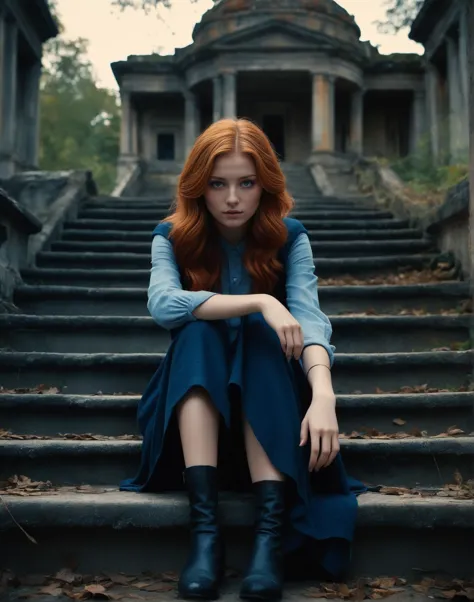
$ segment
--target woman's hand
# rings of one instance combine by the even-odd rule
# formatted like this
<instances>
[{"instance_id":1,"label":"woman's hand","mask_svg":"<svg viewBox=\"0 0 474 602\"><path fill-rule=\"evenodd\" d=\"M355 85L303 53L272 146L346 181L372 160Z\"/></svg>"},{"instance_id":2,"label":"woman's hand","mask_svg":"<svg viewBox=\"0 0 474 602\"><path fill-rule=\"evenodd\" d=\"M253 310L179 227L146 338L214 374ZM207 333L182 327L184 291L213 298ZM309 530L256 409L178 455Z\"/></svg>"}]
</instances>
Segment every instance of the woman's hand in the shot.
<instances>
[{"instance_id":1,"label":"woman's hand","mask_svg":"<svg viewBox=\"0 0 474 602\"><path fill-rule=\"evenodd\" d=\"M309 471L318 471L322 468L328 467L335 459L340 449L339 441L338 437L339 431L335 408L336 407L334 392L325 392L320 394L313 394L313 400L302 422L301 429L301 439L300 446L306 445L310 436L311 441L311 452L309 464Z\"/></svg>"},{"instance_id":2,"label":"woman's hand","mask_svg":"<svg viewBox=\"0 0 474 602\"><path fill-rule=\"evenodd\" d=\"M263 295L260 310L268 325L275 331L279 338L283 351L289 361L293 356L296 360L300 359L303 349L304 339L302 329L300 325L288 310L275 298L269 295Z\"/></svg>"}]
</instances>

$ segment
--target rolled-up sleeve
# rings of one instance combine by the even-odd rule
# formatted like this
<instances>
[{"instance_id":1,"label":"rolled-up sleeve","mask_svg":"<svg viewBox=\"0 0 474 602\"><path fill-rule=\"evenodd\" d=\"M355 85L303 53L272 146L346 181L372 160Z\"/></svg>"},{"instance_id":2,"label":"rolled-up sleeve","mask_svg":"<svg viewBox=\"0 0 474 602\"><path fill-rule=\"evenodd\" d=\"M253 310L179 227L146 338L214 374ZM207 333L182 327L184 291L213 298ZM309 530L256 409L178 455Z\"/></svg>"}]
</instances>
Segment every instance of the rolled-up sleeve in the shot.
<instances>
[{"instance_id":1,"label":"rolled-up sleeve","mask_svg":"<svg viewBox=\"0 0 474 602\"><path fill-rule=\"evenodd\" d=\"M315 345L320 345L326 349L332 366L334 362L335 347L330 344L332 333L332 326L327 316L321 311L319 302L317 285L318 279L315 273L314 263L311 245L307 233L301 233L292 245L288 258L286 290L288 307L291 313L300 324L304 335L304 346Z\"/></svg>"},{"instance_id":2,"label":"rolled-up sleeve","mask_svg":"<svg viewBox=\"0 0 474 602\"><path fill-rule=\"evenodd\" d=\"M160 234L153 238L151 257L152 265L149 282L147 307L151 316L158 325L168 330L180 327L188 322L196 320L193 311L216 293L208 291L187 291L182 288L179 271L174 254L171 242Z\"/></svg>"}]
</instances>

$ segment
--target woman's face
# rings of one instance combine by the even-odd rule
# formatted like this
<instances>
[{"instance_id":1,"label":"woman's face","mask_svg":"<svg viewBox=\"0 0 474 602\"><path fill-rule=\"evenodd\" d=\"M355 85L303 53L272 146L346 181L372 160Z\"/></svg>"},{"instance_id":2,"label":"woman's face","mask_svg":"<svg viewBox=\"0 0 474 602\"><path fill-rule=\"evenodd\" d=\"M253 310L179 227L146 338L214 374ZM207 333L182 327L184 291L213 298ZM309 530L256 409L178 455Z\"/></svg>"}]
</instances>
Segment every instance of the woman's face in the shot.
<instances>
[{"instance_id":1,"label":"woman's face","mask_svg":"<svg viewBox=\"0 0 474 602\"><path fill-rule=\"evenodd\" d=\"M216 159L212 173L206 188L205 195L206 206L216 222L219 230L224 237L231 241L236 241L243 237L248 222L257 211L262 193L262 188L257 179L255 164L248 155L241 153L225 154Z\"/></svg>"}]
</instances>

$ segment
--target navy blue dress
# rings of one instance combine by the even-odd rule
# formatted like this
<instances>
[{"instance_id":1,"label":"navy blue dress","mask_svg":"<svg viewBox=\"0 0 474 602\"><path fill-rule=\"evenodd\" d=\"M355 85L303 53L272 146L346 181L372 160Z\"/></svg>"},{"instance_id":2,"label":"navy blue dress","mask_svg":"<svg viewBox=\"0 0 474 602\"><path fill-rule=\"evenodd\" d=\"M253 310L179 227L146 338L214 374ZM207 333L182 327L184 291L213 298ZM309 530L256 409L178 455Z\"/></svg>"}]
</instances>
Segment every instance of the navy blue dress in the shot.
<instances>
[{"instance_id":1,"label":"navy blue dress","mask_svg":"<svg viewBox=\"0 0 474 602\"><path fill-rule=\"evenodd\" d=\"M286 566L289 576L304 577L340 578L346 573L349 566L357 509L356 495L367 490L363 484L347 477L340 453L331 466L316 473L308 471L310 445L299 447L301 422L311 400L311 391L299 362L286 360L276 333L267 325L260 312L243 317L236 340L230 339L225 321L193 321L171 332L171 343L165 358L150 381L139 403L137 419L143 441L140 465L136 476L120 482L120 491L157 492L183 489L184 462L175 412L176 406L192 387L204 387L221 415L222 429L219 441L219 474L221 490L249 491L251 486L245 455L241 419L242 411L273 465L286 476L288 521L285 539ZM278 256L284 267L292 243L301 232L307 232L297 220L286 220L288 239ZM286 305L285 276L283 271L275 288L273 295ZM168 237L171 225L161 223L152 234Z\"/></svg>"}]
</instances>

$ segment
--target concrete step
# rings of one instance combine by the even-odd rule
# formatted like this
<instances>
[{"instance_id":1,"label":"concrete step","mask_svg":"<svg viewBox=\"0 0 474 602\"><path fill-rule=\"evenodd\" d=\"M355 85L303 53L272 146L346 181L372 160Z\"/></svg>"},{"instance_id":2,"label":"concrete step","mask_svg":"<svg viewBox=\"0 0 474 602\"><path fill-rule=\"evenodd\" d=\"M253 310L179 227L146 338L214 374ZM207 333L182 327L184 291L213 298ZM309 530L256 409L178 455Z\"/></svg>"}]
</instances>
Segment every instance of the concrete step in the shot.
<instances>
[{"instance_id":1,"label":"concrete step","mask_svg":"<svg viewBox=\"0 0 474 602\"><path fill-rule=\"evenodd\" d=\"M105 353L113 351L117 353L143 353L166 352L170 341L169 333L157 325L151 317L119 317L103 315L91 316L43 316L10 314L0 316L0 348L5 350L24 351L32 350L59 353ZM333 327L332 342L340 353L352 353L428 351L434 348L445 347L455 344L463 344L463 349L469 344L471 316L467 315L451 316L428 315L424 316L329 316Z\"/></svg>"},{"instance_id":2,"label":"concrete step","mask_svg":"<svg viewBox=\"0 0 474 602\"><path fill-rule=\"evenodd\" d=\"M41 543L42 554L24 537L18 537L18 527L6 511L0 515L3 544L0 549L0 564L22 574L26 572L53 574L64 566L64 558L73 556L78 571L94 574L105 570L128 573L178 571L184 564L188 548L189 509L185 496L181 493L157 494L138 494L100 488L99 493L84 494L58 491L58 495L26 496L2 496L14 518ZM421 558L424 571L437 571L441 566L445 572L466 578L472 577L471 540L474 531L474 506L471 501L438 497L388 496L375 493L367 493L360 496L352 569L354 575L380 575L419 576L414 567L419 567ZM253 531L253 509L251 496L223 493L219 507L226 535L228 554L227 565L238 570L244 570L248 561Z\"/></svg>"},{"instance_id":3,"label":"concrete step","mask_svg":"<svg viewBox=\"0 0 474 602\"><path fill-rule=\"evenodd\" d=\"M75 353L7 352L0 352L0 382L4 388L35 387L43 383L72 394L117 393L136 393L143 391L164 357L161 353ZM430 387L456 390L471 383L472 369L472 351L447 351L403 353L336 354L336 362L333 370L335 393L373 393L379 388L389 391L398 389L403 386L420 386L424 384Z\"/></svg>"},{"instance_id":4,"label":"concrete step","mask_svg":"<svg viewBox=\"0 0 474 602\"><path fill-rule=\"evenodd\" d=\"M150 227L152 228L169 214L168 211L160 210L122 210L112 209L108 210L94 209L84 210L79 213L78 218L82 222L91 220L112 222L121 221L128 226L135 227L138 222L142 228ZM357 209L357 210L341 208L342 209L330 209L326 210L312 207L303 209L297 208L292 212L291 216L302 221L314 219L321 220L350 220L354 219L373 220L389 219L393 217L390 211Z\"/></svg>"},{"instance_id":5,"label":"concrete step","mask_svg":"<svg viewBox=\"0 0 474 602\"><path fill-rule=\"evenodd\" d=\"M43 252L37 255L37 263L38 267L21 271L27 279L49 277L57 278L56 282L64 284L78 284L83 279L82 270L87 283L95 282L98 274L105 281L109 280L115 284L133 281L143 285L148 283L151 260L149 254L120 253L93 253ZM398 254L394 255L350 256L330 258L320 256L315 258L318 277L333 277L339 274L351 274L378 275L388 270L407 269L426 269L436 261L438 256L434 254Z\"/></svg>"},{"instance_id":6,"label":"concrete step","mask_svg":"<svg viewBox=\"0 0 474 602\"><path fill-rule=\"evenodd\" d=\"M369 230L367 229L385 230L404 229L409 228L409 220L393 219L360 219L360 214L358 214L352 219L341 213L340 219L327 219L322 217L305 219L304 224L307 229L332 230ZM106 230L145 231L152 232L161 219L158 214L156 220L143 220L131 221L108 219L78 219L69 222L65 222L64 227L65 232L69 229L76 230L82 229L89 230Z\"/></svg>"},{"instance_id":7,"label":"concrete step","mask_svg":"<svg viewBox=\"0 0 474 602\"><path fill-rule=\"evenodd\" d=\"M164 212L168 210L168 207L155 206L151 208L133 207L128 206L124 208L82 208L78 215L78 219L108 219L139 220L155 219L157 216L164 217ZM371 219L374 214L379 218L380 212L376 209L363 207L359 207L352 205L335 206L331 204L309 204L303 205L297 205L292 215L303 214L314 211L328 213L345 213L349 212L352 214L356 213L362 217L369 216L367 219ZM381 216L391 217L390 212L382 212Z\"/></svg>"},{"instance_id":8,"label":"concrete step","mask_svg":"<svg viewBox=\"0 0 474 602\"><path fill-rule=\"evenodd\" d=\"M0 438L0 480L4 481L13 475L26 475L34 481L51 481L55 486L84 484L117 486L121 480L136 475L139 467L142 442L138 440L108 439L104 440L32 439L10 440ZM452 480L457 469L466 479L473 477L474 447L474 436L436 438L425 437L400 439L340 439L341 451L345 466L351 475L368 484L403 487L440 487Z\"/></svg>"},{"instance_id":9,"label":"concrete step","mask_svg":"<svg viewBox=\"0 0 474 602\"><path fill-rule=\"evenodd\" d=\"M311 246L316 257L342 257L353 256L394 255L416 253L433 250L433 242L429 240L379 240L371 241L364 240L318 241L311 236ZM114 255L118 252L122 254L138 254L146 256L149 260L151 246L150 242L137 242L121 241L120 246L117 246L117 241L87 241L70 241L53 243L51 252L42 252L37 257L37 266L50 266L63 263L60 257L64 256L67 262L70 258L72 253L95 253L105 258L107 254ZM74 262L68 265L74 266Z\"/></svg>"},{"instance_id":10,"label":"concrete step","mask_svg":"<svg viewBox=\"0 0 474 602\"><path fill-rule=\"evenodd\" d=\"M140 395L74 395L46 392L40 393L0 393L0 421L4 430L20 435L34 435L52 437L71 432L78 434L99 433L104 436L139 435L136 416ZM400 432L410 433L414 428L433 436L446 432L449 427L454 425L468 434L474 431L474 392L440 392L436 393L390 393L347 395L337 395L337 410L340 433L350 434L354 431L363 432L364 428L375 429L381 433L392 434ZM405 420L406 425L398 425L393 422L398 418Z\"/></svg>"},{"instance_id":11,"label":"concrete step","mask_svg":"<svg viewBox=\"0 0 474 602\"><path fill-rule=\"evenodd\" d=\"M328 314L335 315L347 312L356 313L369 310L385 314L398 313L403 310L423 310L430 313L450 309L454 309L469 298L469 284L465 282L448 282L408 285L320 286L318 291L322 309ZM22 285L15 290L15 303L26 313L50 315L67 315L148 316L146 287L123 288L123 281L120 288L104 287L103 281L92 287L78 286L76 281L76 286L40 285ZM51 278L52 283L59 281Z\"/></svg>"},{"instance_id":12,"label":"concrete step","mask_svg":"<svg viewBox=\"0 0 474 602\"><path fill-rule=\"evenodd\" d=\"M377 230L373 229L369 230L320 230L316 228L308 231L311 239L319 241L372 240L418 240L423 238L423 231L412 228L388 230ZM53 243L52 248L55 250L70 250L68 244L72 241L84 242L91 241L109 241L146 242L151 247L152 236L150 230L139 231L113 230L104 230L66 229L63 233L60 241Z\"/></svg>"}]
</instances>

